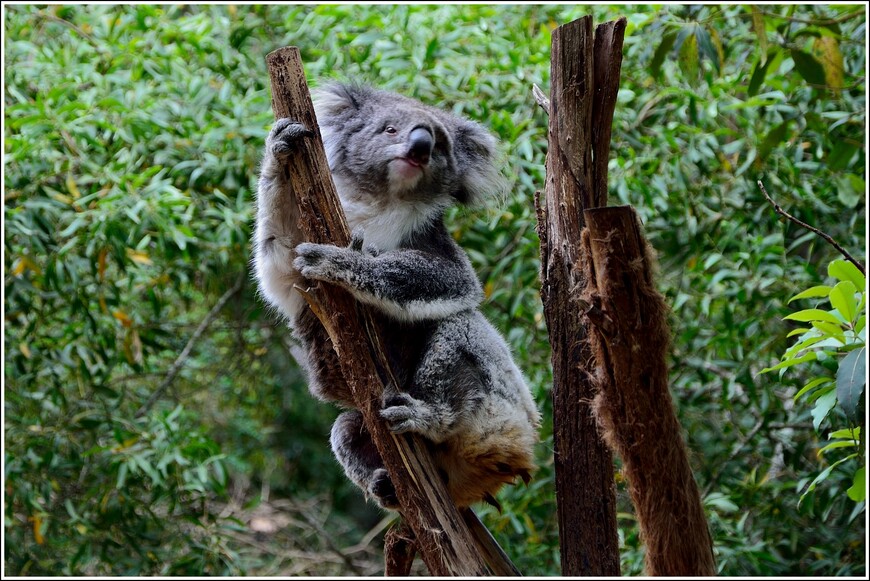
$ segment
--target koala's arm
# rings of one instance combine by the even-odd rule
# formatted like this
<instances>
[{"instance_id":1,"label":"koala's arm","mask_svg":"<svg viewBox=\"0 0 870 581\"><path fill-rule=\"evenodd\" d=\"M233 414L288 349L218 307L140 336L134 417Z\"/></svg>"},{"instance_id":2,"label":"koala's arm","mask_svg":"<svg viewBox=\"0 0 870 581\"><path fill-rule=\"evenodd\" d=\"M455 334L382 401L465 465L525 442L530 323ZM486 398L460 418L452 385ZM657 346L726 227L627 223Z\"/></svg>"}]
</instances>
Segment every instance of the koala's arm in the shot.
<instances>
[{"instance_id":1,"label":"koala's arm","mask_svg":"<svg viewBox=\"0 0 870 581\"><path fill-rule=\"evenodd\" d=\"M295 267L307 278L324 281L340 285L349 290L357 300L372 305L396 319L409 322L441 319L478 306L483 296L480 284L466 256L458 250L453 256L445 256L416 249L400 249L379 254L359 251L352 247L344 248L328 245L305 243L296 247Z\"/></svg>"},{"instance_id":2,"label":"koala's arm","mask_svg":"<svg viewBox=\"0 0 870 581\"><path fill-rule=\"evenodd\" d=\"M286 178L282 162L300 140L313 134L307 128L288 119L278 119L267 138L258 184L256 224L254 238L254 266L261 294L268 302L286 316L292 325L305 305L303 299L292 287L302 281L299 275L292 267L293 249L303 239L297 227L298 218L296 205L286 196Z\"/></svg>"}]
</instances>

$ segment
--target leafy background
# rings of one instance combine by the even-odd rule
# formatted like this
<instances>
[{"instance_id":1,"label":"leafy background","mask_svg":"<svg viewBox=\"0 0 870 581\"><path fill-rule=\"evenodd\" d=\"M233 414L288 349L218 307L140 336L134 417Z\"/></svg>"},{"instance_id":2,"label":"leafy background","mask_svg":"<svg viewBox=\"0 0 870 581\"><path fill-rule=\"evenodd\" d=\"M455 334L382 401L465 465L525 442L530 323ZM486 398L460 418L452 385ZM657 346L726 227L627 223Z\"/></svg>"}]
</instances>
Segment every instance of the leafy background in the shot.
<instances>
[{"instance_id":1,"label":"leafy background","mask_svg":"<svg viewBox=\"0 0 870 581\"><path fill-rule=\"evenodd\" d=\"M832 405L814 426L813 402L795 395L817 376L835 378L839 360L863 344L863 285L853 284L855 319L841 322L850 342L770 374L791 345L788 299L810 287L839 284L827 271L838 254L814 235L778 218L757 187L758 178L789 212L825 231L865 262L866 18L863 6L295 6L4 6L4 286L4 491L5 573L19 575L381 574L381 535L390 522L348 485L328 451L327 436L336 409L312 401L292 357L289 333L257 298L249 267L254 185L262 143L272 121L263 56L279 46L299 45L309 79L355 78L445 107L486 123L503 141L513 194L483 212L451 211L448 225L467 249L486 289L485 312L510 341L546 418L551 418L549 352L538 291L538 251L532 197L544 182L546 119L531 97L531 83L548 87L550 31L590 12L597 23L624 15L629 20L610 166L611 204L634 204L660 257L660 286L672 306L672 388L713 533L722 575L865 575L865 504L846 493L864 464L863 372L856 407ZM552 426L546 422L537 456L542 467L531 484L499 494L505 512L478 511L524 574L554 575L559 572L552 464ZM616 472L623 574L641 574L643 550L623 482ZM856 451L833 470L840 448L818 453L830 436L851 441ZM821 294L800 304L827 310Z\"/></svg>"}]
</instances>

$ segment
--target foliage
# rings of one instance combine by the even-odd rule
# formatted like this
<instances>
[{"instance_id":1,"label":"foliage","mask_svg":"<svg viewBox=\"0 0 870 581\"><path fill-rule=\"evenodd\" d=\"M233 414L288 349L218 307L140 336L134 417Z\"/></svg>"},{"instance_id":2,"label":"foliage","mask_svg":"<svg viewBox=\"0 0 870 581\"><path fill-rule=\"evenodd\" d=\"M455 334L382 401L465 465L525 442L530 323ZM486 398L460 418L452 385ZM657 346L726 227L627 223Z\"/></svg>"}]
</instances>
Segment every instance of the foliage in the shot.
<instances>
[{"instance_id":1,"label":"foliage","mask_svg":"<svg viewBox=\"0 0 870 581\"><path fill-rule=\"evenodd\" d=\"M308 79L358 78L479 119L502 138L514 193L484 212L450 211L449 226L468 251L486 289L485 312L506 335L545 415L539 470L529 488L513 487L498 496L505 510L479 509L486 523L524 574L552 575L559 571L553 477L549 353L538 291L538 249L532 199L545 180L546 118L530 98L531 83L548 86L550 29L590 12L598 23L624 14L628 23L610 166L611 203L635 205L661 261L661 287L673 306L673 391L708 510L720 571L729 575L864 575L864 525L838 471L796 503L818 469L819 442L849 440L843 406L834 409L829 434L814 433L808 394L794 395L823 369L833 378L835 358L794 366L777 381L760 371L786 349L780 319L790 313L787 298L816 285L834 253L810 234L779 223L754 185L759 178L792 214L823 229L850 249L864 248L866 25L863 6L482 6L4 5L5 205L4 209L5 565L11 574L340 574L377 571L381 517L348 485L328 452L328 431L337 410L313 401L287 349L292 343L282 322L261 307L248 271L253 195L260 149L271 121L264 56L278 46L300 45ZM640 574L643 552L624 485L617 474L623 572ZM289 533L254 525L265 511ZM229 299L214 317L208 313L222 296Z\"/></svg>"},{"instance_id":2,"label":"foliage","mask_svg":"<svg viewBox=\"0 0 870 581\"><path fill-rule=\"evenodd\" d=\"M847 492L849 499L863 503L866 497L865 482L865 438L862 432L864 413L863 397L866 384L866 278L853 263L840 259L831 263L828 268L829 277L839 280L834 286L820 285L812 287L794 296L789 302L799 299L826 299L833 309L827 310L816 308L806 309L787 315L785 319L811 324L790 332L789 336L797 335L797 340L783 355L780 364L761 370L765 372L780 370L780 377L790 367L818 361L823 367L823 374L810 380L794 396L795 401L803 398L812 405L813 426L817 432L837 405L848 427L831 432L827 438L835 440L818 450L819 455L836 450L851 452L830 465L811 482L801 497L801 501L832 473L834 468L850 460L856 460L857 466L852 473L852 485ZM844 355L839 363L836 355Z\"/></svg>"}]
</instances>

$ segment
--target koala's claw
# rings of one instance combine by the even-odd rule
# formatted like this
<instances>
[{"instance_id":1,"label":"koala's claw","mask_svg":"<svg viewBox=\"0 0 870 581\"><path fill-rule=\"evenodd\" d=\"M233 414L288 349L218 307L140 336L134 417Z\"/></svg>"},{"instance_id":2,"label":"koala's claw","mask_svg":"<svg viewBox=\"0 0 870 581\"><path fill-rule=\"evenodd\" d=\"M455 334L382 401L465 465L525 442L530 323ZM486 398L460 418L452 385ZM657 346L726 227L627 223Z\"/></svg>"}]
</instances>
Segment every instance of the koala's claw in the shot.
<instances>
[{"instance_id":1,"label":"koala's claw","mask_svg":"<svg viewBox=\"0 0 870 581\"><path fill-rule=\"evenodd\" d=\"M357 226L353 231L351 237L351 241L349 247L352 250L368 257L377 257L380 253L379 249L375 246L371 244L364 244L365 233L363 228L361 226Z\"/></svg>"},{"instance_id":2,"label":"koala's claw","mask_svg":"<svg viewBox=\"0 0 870 581\"><path fill-rule=\"evenodd\" d=\"M351 240L349 248L357 252L362 252L363 245L364 239L364 230L361 226L357 226L353 231L351 235Z\"/></svg>"},{"instance_id":3,"label":"koala's claw","mask_svg":"<svg viewBox=\"0 0 870 581\"><path fill-rule=\"evenodd\" d=\"M389 509L398 509L399 505L394 485L390 479L389 475L385 469L381 468L376 470L373 475L373 479L369 487L369 492L378 502L383 507Z\"/></svg>"},{"instance_id":4,"label":"koala's claw","mask_svg":"<svg viewBox=\"0 0 870 581\"><path fill-rule=\"evenodd\" d=\"M314 132L309 129L303 124L287 118L281 118L274 124L266 141L268 150L274 155L280 156L289 154L302 139L314 136Z\"/></svg>"}]
</instances>

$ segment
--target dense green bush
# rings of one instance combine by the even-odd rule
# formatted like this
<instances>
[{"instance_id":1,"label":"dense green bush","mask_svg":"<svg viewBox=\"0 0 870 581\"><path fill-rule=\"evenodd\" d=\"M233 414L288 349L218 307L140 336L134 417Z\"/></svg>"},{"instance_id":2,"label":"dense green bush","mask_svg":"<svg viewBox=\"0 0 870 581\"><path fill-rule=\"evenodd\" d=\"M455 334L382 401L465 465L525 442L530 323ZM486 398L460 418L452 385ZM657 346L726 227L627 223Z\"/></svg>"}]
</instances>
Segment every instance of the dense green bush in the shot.
<instances>
[{"instance_id":1,"label":"dense green bush","mask_svg":"<svg viewBox=\"0 0 870 581\"><path fill-rule=\"evenodd\" d=\"M263 56L279 46L299 45L309 79L357 78L481 120L501 137L514 193L483 212L451 211L448 222L471 256L486 289L485 311L510 341L546 418L551 418L549 352L538 292L538 250L532 197L543 185L547 119L531 99L531 83L548 87L550 30L589 12L599 21L628 17L621 87L613 131L611 202L635 205L661 261L661 287L672 305L673 349L672 387L710 519L721 573L730 575L865 574L865 508L845 496L853 474L835 474L797 503L819 469L818 449L828 443L827 427L815 432L809 407L794 404L794 396L820 369L759 375L786 351L788 298L822 282L836 251L805 230L779 220L754 183L758 178L791 213L825 231L865 261L865 16L861 6L424 6L17 6L5 7L5 337L5 567L9 574L337 574L378 572L377 533L385 523L344 479L328 452L327 435L336 410L312 400L288 351L292 343L283 324L258 301L249 270L253 193L260 150L272 118ZM505 511L479 510L523 573L559 573L552 463L552 426L547 419L539 452L541 468L529 488L512 488L499 495ZM618 484L624 574L641 573L642 549L623 483ZM266 511L285 533L254 526ZM846 425L836 408L830 426Z\"/></svg>"}]
</instances>

